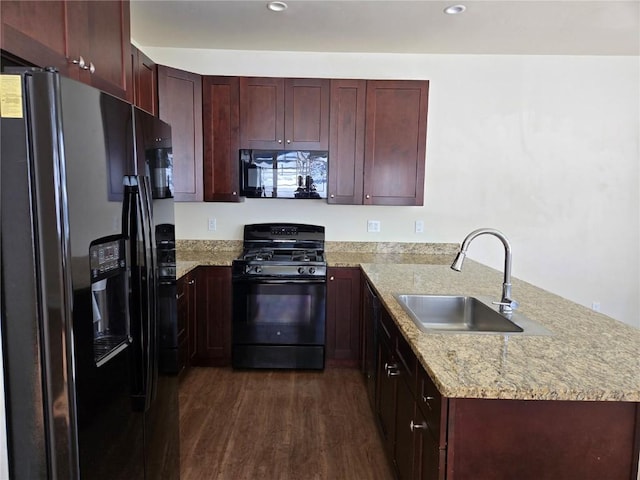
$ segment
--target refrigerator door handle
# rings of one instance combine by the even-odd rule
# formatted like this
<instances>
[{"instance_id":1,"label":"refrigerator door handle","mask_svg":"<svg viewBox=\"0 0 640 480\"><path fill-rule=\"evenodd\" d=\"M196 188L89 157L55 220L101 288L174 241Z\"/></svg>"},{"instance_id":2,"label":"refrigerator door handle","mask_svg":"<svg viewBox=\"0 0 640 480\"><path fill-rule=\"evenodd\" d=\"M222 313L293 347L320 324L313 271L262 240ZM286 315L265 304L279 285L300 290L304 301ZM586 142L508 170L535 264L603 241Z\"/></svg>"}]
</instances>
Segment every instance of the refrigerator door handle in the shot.
<instances>
[{"instance_id":1,"label":"refrigerator door handle","mask_svg":"<svg viewBox=\"0 0 640 480\"><path fill-rule=\"evenodd\" d=\"M145 322L146 301L145 288L147 275L145 259L140 256L140 250L146 251L143 223L142 203L140 199L138 178L134 176L126 176L124 180L125 192L125 198L123 208L123 232L128 238L129 246L128 250L129 260L131 322L130 327L130 334L132 346L131 363L132 361L131 398L133 411L144 411L146 407L147 374L145 358L146 333Z\"/></svg>"},{"instance_id":2,"label":"refrigerator door handle","mask_svg":"<svg viewBox=\"0 0 640 480\"><path fill-rule=\"evenodd\" d=\"M146 343L144 349L145 359L145 411L149 409L156 394L157 374L158 370L157 357L158 332L157 327L157 289L156 254L155 231L153 227L151 189L149 178L145 176L138 176L139 188L139 198L141 203L142 223L145 239L146 248L144 257L146 261L146 276L147 280L145 291L147 298L147 307L144 322Z\"/></svg>"}]
</instances>

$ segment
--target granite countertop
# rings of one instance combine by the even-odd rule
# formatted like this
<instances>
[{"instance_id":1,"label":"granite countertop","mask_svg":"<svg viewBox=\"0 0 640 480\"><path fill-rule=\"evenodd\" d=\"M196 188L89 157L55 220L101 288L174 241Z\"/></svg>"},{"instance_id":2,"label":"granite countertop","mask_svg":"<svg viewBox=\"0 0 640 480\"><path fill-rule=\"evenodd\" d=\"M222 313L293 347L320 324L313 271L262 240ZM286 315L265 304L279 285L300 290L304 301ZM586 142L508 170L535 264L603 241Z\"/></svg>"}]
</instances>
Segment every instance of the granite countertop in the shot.
<instances>
[{"instance_id":1,"label":"granite countertop","mask_svg":"<svg viewBox=\"0 0 640 480\"><path fill-rule=\"evenodd\" d=\"M453 294L500 298L502 273L467 259L461 273L448 268L458 247L454 244L436 244L395 248L391 245L344 244L327 242L326 256L329 267L361 267L422 365L432 378L442 394L446 397L555 400L611 401L640 401L640 330L617 321L517 279L512 279L512 295L520 304L518 311L551 331L551 336L488 334L449 334L425 333L419 330L394 297L393 293L420 294ZM199 265L230 266L241 250L241 242L234 241L224 242L178 241L177 276L181 277Z\"/></svg>"},{"instance_id":2,"label":"granite countertop","mask_svg":"<svg viewBox=\"0 0 640 480\"><path fill-rule=\"evenodd\" d=\"M443 395L448 397L555 400L620 401L640 401L640 331L634 328L519 280L513 278L513 297L520 302L519 312L552 331L553 336L540 336L489 334L441 334L421 332L393 296L394 293L421 294L458 294L499 298L501 291L502 273L468 259L460 273L451 270L448 264L362 264L362 269L411 346L421 364L432 378Z\"/></svg>"}]
</instances>

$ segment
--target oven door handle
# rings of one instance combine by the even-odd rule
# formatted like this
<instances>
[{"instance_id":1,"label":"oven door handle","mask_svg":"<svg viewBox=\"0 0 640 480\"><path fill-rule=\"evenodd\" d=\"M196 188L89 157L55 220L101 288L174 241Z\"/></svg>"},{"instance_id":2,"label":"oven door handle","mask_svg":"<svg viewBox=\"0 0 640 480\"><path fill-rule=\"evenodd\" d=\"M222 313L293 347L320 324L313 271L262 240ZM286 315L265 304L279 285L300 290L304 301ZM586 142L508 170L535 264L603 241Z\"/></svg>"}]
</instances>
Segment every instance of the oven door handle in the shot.
<instances>
[{"instance_id":1,"label":"oven door handle","mask_svg":"<svg viewBox=\"0 0 640 480\"><path fill-rule=\"evenodd\" d=\"M242 283L253 284L257 283L264 284L326 284L326 278L321 279L317 279L293 278L283 279L267 277L268 278L262 277L244 277L240 278L234 278L232 279L234 283Z\"/></svg>"}]
</instances>

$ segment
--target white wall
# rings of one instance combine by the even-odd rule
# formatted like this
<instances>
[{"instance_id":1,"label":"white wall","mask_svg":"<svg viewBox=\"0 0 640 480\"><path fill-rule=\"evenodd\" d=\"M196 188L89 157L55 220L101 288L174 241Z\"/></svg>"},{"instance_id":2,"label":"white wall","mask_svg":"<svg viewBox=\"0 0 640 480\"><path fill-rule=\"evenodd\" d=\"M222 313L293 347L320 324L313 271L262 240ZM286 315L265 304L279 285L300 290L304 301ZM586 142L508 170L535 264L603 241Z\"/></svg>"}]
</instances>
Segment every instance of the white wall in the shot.
<instances>
[{"instance_id":1,"label":"white wall","mask_svg":"<svg viewBox=\"0 0 640 480\"><path fill-rule=\"evenodd\" d=\"M640 328L640 144L640 61L639 57L489 56L306 53L193 50L141 47L155 62L203 74L299 77L430 79L425 207L334 206L318 201L247 199L243 204L177 204L177 236L184 239L240 239L242 224L261 221L286 220L325 224L328 240L461 242L467 232L478 227L500 228L510 238L514 254L513 275L589 307L597 301L605 314ZM502 264L502 248L497 239L484 237L472 243L468 256L498 269ZM382 233L366 233L366 219L382 221ZM425 234L413 234L413 221L425 220ZM207 232L207 217L217 218L218 231Z\"/></svg>"}]
</instances>

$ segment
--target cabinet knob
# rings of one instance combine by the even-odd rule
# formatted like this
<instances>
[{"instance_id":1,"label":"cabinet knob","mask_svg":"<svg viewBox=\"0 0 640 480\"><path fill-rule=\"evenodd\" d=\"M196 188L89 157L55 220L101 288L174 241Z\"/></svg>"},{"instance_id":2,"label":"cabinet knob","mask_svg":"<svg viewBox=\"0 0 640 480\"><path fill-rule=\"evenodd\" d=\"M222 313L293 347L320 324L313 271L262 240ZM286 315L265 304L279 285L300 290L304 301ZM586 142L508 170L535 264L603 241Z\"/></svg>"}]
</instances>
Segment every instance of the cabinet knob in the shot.
<instances>
[{"instance_id":1,"label":"cabinet knob","mask_svg":"<svg viewBox=\"0 0 640 480\"><path fill-rule=\"evenodd\" d=\"M331 193L330 198L334 198L334 194L332 194Z\"/></svg>"},{"instance_id":2,"label":"cabinet knob","mask_svg":"<svg viewBox=\"0 0 640 480\"><path fill-rule=\"evenodd\" d=\"M290 144L291 142L290 138L289 140L288 138L286 141L287 144Z\"/></svg>"},{"instance_id":3,"label":"cabinet knob","mask_svg":"<svg viewBox=\"0 0 640 480\"><path fill-rule=\"evenodd\" d=\"M334 276L332 276L328 279L331 281L334 281Z\"/></svg>"},{"instance_id":4,"label":"cabinet knob","mask_svg":"<svg viewBox=\"0 0 640 480\"><path fill-rule=\"evenodd\" d=\"M85 66L84 68L85 70L89 70L90 74L94 74L96 69L93 63L91 61L88 67Z\"/></svg>"},{"instance_id":5,"label":"cabinet knob","mask_svg":"<svg viewBox=\"0 0 640 480\"><path fill-rule=\"evenodd\" d=\"M370 199L370 195L367 194L365 197L366 199Z\"/></svg>"},{"instance_id":6,"label":"cabinet knob","mask_svg":"<svg viewBox=\"0 0 640 480\"><path fill-rule=\"evenodd\" d=\"M280 139L278 139L278 143L281 144L282 144L282 140Z\"/></svg>"},{"instance_id":7,"label":"cabinet knob","mask_svg":"<svg viewBox=\"0 0 640 480\"><path fill-rule=\"evenodd\" d=\"M236 196L234 195L237 195L237 192L235 191L233 191L232 194L232 195Z\"/></svg>"},{"instance_id":8,"label":"cabinet knob","mask_svg":"<svg viewBox=\"0 0 640 480\"><path fill-rule=\"evenodd\" d=\"M422 422L424 423L417 424L412 420L410 423L410 429L413 433L416 430L422 429L426 429L427 427L426 423Z\"/></svg>"},{"instance_id":9,"label":"cabinet knob","mask_svg":"<svg viewBox=\"0 0 640 480\"><path fill-rule=\"evenodd\" d=\"M85 69L86 64L84 58L81 56L79 56L78 59L72 60L71 63L78 66L79 68L84 69Z\"/></svg>"},{"instance_id":10,"label":"cabinet knob","mask_svg":"<svg viewBox=\"0 0 640 480\"><path fill-rule=\"evenodd\" d=\"M195 280L191 279L193 280L188 281L188 285L193 285L195 282Z\"/></svg>"}]
</instances>

